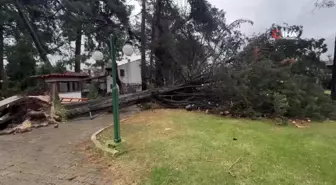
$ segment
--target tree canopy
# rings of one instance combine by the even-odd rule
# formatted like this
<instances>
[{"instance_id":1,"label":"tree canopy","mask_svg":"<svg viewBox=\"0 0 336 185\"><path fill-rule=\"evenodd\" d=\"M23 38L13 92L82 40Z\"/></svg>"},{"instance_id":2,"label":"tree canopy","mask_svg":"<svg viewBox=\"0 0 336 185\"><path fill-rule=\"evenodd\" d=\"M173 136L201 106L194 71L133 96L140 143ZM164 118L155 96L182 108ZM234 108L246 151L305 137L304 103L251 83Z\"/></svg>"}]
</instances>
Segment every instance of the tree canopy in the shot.
<instances>
[{"instance_id":1,"label":"tree canopy","mask_svg":"<svg viewBox=\"0 0 336 185\"><path fill-rule=\"evenodd\" d=\"M300 39L292 40L283 39L273 40L269 31L248 37L241 32L240 28L241 24L254 24L251 20L239 19L232 22L227 21L225 10L218 9L206 0L188 0L188 8L180 7L172 0L141 0L142 18L137 20L137 15L131 16L133 8L123 0L0 0L0 69L1 93L8 95L23 91L32 85L28 79L31 75L55 72L61 72L71 69L77 72L82 72L82 67L95 49L103 51L106 59L94 65L103 68L109 58L110 47L108 40L113 34L117 39L116 44L118 58L122 58L121 48L126 41L130 41L134 44L135 48L140 50L142 58L141 64L143 87L158 87L182 84L212 84L205 91L212 95L212 99L202 99L211 102L222 102L222 107L227 107L243 115L248 115L252 113L287 116L312 116L314 109L320 113L317 117L328 117L326 107L331 106L324 96L322 87L329 78L328 72L320 57L328 50L323 38ZM270 25L270 29L276 27L302 32L304 28L299 25L275 25ZM317 2L316 6L323 7L329 7L334 6L334 1L325 0ZM304 99L305 95L309 96L318 94L319 99ZM60 56L58 61L50 61L56 56ZM11 89L9 93L4 93L6 88ZM189 100L197 97L190 95ZM302 111L297 114L297 109Z\"/></svg>"}]
</instances>

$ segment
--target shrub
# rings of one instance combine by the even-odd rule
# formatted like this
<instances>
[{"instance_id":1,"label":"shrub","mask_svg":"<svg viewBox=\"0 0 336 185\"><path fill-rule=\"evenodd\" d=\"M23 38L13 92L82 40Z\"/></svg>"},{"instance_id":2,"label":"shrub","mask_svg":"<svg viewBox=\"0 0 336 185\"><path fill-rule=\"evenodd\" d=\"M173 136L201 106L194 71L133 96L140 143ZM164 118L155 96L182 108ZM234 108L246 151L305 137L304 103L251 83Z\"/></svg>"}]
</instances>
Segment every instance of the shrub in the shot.
<instances>
[{"instance_id":1,"label":"shrub","mask_svg":"<svg viewBox=\"0 0 336 185\"><path fill-rule=\"evenodd\" d=\"M54 105L55 107L55 113L56 117L60 118L59 119L58 121L66 121L67 119L67 113L66 115L67 110L65 108L59 101L55 101Z\"/></svg>"},{"instance_id":2,"label":"shrub","mask_svg":"<svg viewBox=\"0 0 336 185\"><path fill-rule=\"evenodd\" d=\"M98 88L95 86L97 85L91 84L90 83L89 88L88 99L90 100L97 99L99 96Z\"/></svg>"}]
</instances>

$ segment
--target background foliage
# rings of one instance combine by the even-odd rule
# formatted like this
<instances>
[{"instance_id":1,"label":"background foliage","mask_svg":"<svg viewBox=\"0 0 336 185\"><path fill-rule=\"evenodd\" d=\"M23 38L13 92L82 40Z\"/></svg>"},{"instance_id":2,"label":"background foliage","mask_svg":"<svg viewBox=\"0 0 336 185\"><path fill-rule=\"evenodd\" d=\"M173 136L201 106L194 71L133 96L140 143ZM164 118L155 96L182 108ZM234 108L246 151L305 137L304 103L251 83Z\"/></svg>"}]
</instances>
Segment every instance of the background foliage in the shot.
<instances>
[{"instance_id":1,"label":"background foliage","mask_svg":"<svg viewBox=\"0 0 336 185\"><path fill-rule=\"evenodd\" d=\"M117 47L119 51L125 41L131 40L138 50L142 44L145 49L141 51L145 57L141 69L143 73L142 80L150 87L157 87L196 83L211 84L210 88L201 90L211 98L200 98L197 102L205 102L216 105L217 109L230 111L234 115L242 116L307 117L319 119L331 118L333 113L333 102L324 93L324 88L330 86L330 73L320 57L328 50L323 38L304 38L296 40L273 40L269 31L249 37L245 36L238 28L243 24L254 24L249 20L240 19L229 23L226 19L226 12L215 7L205 0L188 0L188 5L184 7L178 6L173 0L144 0L140 2L144 8L142 23L137 15L131 17L132 7L123 0L25 0L0 0L0 64L1 96L9 96L26 90L37 85L28 78L33 75L60 72L73 69L77 72L82 72L81 64L88 65L86 61L94 50L98 49L105 52L108 59L109 44L106 42L111 35L117 35ZM274 25L269 28L281 27L302 32L304 28L299 25ZM94 65L102 70L106 64L105 60ZM59 56L59 60L55 62L50 62L50 56ZM118 59L122 58L122 53L118 52ZM142 30L140 25L145 25Z\"/></svg>"}]
</instances>

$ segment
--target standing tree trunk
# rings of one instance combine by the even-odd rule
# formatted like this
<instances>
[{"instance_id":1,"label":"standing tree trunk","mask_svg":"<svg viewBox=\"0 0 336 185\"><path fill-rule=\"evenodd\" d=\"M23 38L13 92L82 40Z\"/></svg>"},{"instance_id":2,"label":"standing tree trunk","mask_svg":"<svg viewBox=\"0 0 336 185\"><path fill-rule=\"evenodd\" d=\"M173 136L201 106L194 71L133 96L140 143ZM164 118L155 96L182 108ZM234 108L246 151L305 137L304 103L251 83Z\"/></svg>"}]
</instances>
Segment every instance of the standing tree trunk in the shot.
<instances>
[{"instance_id":1,"label":"standing tree trunk","mask_svg":"<svg viewBox=\"0 0 336 185\"><path fill-rule=\"evenodd\" d=\"M336 100L336 39L335 37L334 53L333 65L332 69L332 73L331 88L331 98L334 100Z\"/></svg>"},{"instance_id":2,"label":"standing tree trunk","mask_svg":"<svg viewBox=\"0 0 336 185\"><path fill-rule=\"evenodd\" d=\"M2 94L5 90L4 86L5 84L5 80L4 63L4 27L1 22L0 25L0 92L2 92Z\"/></svg>"},{"instance_id":3,"label":"standing tree trunk","mask_svg":"<svg viewBox=\"0 0 336 185\"><path fill-rule=\"evenodd\" d=\"M34 29L30 23L29 19L28 18L24 13L23 7L22 6L19 0L16 0L15 3L15 7L17 8L20 19L22 20L31 36L39 53L41 58L47 66L47 67L51 67L51 64L47 56L47 54L41 42L39 37Z\"/></svg>"},{"instance_id":4,"label":"standing tree trunk","mask_svg":"<svg viewBox=\"0 0 336 185\"><path fill-rule=\"evenodd\" d=\"M150 52L150 59L149 74L149 78L150 82L148 83L152 84L153 82L153 77L154 65L153 67L154 59L154 48L155 50L154 44L156 39L156 35L155 35L156 33L155 28L156 30L155 23L155 16L153 16L153 18L151 22L151 35Z\"/></svg>"},{"instance_id":5,"label":"standing tree trunk","mask_svg":"<svg viewBox=\"0 0 336 185\"><path fill-rule=\"evenodd\" d=\"M75 72L78 72L78 74L81 70L81 52L82 36L82 30L81 26L77 29L76 33L75 48Z\"/></svg>"},{"instance_id":6,"label":"standing tree trunk","mask_svg":"<svg viewBox=\"0 0 336 185\"><path fill-rule=\"evenodd\" d=\"M146 0L142 0L142 14L141 31L141 74L142 86L142 90L146 90L147 88L147 82L146 65L146 39L145 28L146 30L145 24L146 18L145 20L146 8Z\"/></svg>"},{"instance_id":7,"label":"standing tree trunk","mask_svg":"<svg viewBox=\"0 0 336 185\"><path fill-rule=\"evenodd\" d=\"M157 87L161 87L164 86L163 69L163 62L162 58L157 58L157 60L155 62L155 71L156 69L155 77L156 85ZM160 26L161 18L162 0L156 0L156 27L158 27ZM156 56L160 55L158 47L159 49L160 47L160 41L162 33L161 33L160 29L156 29L159 31L155 34L157 34L157 38L155 42L155 50Z\"/></svg>"}]
</instances>

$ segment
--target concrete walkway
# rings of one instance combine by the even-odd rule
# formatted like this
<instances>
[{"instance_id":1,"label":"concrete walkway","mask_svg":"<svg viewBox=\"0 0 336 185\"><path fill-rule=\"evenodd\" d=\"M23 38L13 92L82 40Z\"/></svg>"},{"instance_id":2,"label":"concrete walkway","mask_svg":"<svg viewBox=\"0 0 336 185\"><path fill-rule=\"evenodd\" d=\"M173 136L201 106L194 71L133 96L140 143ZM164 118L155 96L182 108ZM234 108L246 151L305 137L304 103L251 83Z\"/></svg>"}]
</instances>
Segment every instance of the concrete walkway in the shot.
<instances>
[{"instance_id":1,"label":"concrete walkway","mask_svg":"<svg viewBox=\"0 0 336 185\"><path fill-rule=\"evenodd\" d=\"M57 128L49 127L36 129L29 133L18 134L16 135L0 136L0 185L108 185L113 184L111 179L104 177L100 171L99 167L89 163L84 159L84 155L78 152L76 148L79 144L90 139L91 134L103 127L112 123L112 114L107 115L103 115L93 120L84 119L62 124ZM125 110L121 112L121 119L138 111L134 107Z\"/></svg>"}]
</instances>

